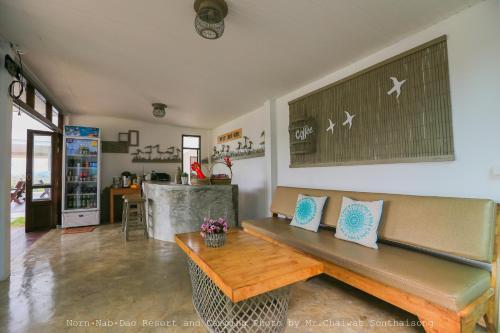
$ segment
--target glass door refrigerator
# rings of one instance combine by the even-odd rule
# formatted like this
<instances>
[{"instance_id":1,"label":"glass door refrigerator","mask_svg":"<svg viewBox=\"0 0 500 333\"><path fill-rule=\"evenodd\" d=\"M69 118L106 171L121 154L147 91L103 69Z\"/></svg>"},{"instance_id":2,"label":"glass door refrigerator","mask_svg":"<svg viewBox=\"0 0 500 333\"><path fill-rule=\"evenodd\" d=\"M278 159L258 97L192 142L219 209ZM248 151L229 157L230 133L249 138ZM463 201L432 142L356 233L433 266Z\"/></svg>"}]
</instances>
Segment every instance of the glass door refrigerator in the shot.
<instances>
[{"instance_id":1,"label":"glass door refrigerator","mask_svg":"<svg viewBox=\"0 0 500 333\"><path fill-rule=\"evenodd\" d=\"M64 132L63 151L63 157L64 161L63 170L63 193L62 216L62 228L94 225L98 225L100 222L100 147L99 129L95 128L76 126L65 126Z\"/></svg>"}]
</instances>

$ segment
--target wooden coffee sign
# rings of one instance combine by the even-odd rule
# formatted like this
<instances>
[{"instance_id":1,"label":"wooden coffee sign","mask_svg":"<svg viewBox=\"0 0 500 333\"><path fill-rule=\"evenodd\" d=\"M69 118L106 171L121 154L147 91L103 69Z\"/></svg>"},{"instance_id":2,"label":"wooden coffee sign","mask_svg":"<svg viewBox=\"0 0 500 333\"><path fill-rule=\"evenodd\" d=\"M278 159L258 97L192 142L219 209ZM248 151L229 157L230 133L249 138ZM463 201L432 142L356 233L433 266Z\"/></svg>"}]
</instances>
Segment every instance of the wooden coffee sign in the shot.
<instances>
[{"instance_id":1,"label":"wooden coffee sign","mask_svg":"<svg viewBox=\"0 0 500 333\"><path fill-rule=\"evenodd\" d=\"M316 152L316 127L315 120L311 118L307 119L303 119L292 122L289 127L290 143L291 155L305 154L310 154Z\"/></svg>"},{"instance_id":2,"label":"wooden coffee sign","mask_svg":"<svg viewBox=\"0 0 500 333\"><path fill-rule=\"evenodd\" d=\"M235 140L243 138L242 137L242 128L228 132L218 136L217 139L217 143L219 144Z\"/></svg>"}]
</instances>

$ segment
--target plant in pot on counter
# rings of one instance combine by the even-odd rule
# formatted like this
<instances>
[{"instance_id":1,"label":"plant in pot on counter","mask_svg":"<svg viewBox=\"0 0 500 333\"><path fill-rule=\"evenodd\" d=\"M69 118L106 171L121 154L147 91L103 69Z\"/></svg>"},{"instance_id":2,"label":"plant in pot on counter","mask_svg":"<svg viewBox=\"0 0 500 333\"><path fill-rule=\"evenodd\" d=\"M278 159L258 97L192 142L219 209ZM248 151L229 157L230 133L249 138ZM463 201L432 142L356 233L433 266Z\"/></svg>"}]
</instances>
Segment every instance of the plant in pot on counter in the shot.
<instances>
[{"instance_id":1,"label":"plant in pot on counter","mask_svg":"<svg viewBox=\"0 0 500 333\"><path fill-rule=\"evenodd\" d=\"M183 185L187 185L188 183L189 176L188 173L184 172L183 172L181 176L181 180Z\"/></svg>"},{"instance_id":2,"label":"plant in pot on counter","mask_svg":"<svg viewBox=\"0 0 500 333\"><path fill-rule=\"evenodd\" d=\"M224 245L228 228L227 222L225 218L221 217L217 219L212 219L208 217L204 218L204 222L201 226L201 230L200 234L204 239L206 246L211 247L219 247Z\"/></svg>"}]
</instances>

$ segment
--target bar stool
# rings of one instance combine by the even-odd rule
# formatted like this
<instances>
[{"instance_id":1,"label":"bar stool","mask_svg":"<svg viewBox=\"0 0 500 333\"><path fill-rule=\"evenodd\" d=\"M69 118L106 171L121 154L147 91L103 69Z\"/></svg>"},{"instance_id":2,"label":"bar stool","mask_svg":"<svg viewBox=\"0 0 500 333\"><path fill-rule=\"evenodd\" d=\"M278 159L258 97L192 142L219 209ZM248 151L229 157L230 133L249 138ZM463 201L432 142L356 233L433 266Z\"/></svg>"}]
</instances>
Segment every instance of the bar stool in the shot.
<instances>
[{"instance_id":1,"label":"bar stool","mask_svg":"<svg viewBox=\"0 0 500 333\"><path fill-rule=\"evenodd\" d=\"M140 194L127 194L122 197L123 201L122 224L122 230L125 234L125 238L128 242L129 236L129 232L133 227L138 227L144 230L144 234L146 238L148 238L147 223L146 221L144 201Z\"/></svg>"}]
</instances>

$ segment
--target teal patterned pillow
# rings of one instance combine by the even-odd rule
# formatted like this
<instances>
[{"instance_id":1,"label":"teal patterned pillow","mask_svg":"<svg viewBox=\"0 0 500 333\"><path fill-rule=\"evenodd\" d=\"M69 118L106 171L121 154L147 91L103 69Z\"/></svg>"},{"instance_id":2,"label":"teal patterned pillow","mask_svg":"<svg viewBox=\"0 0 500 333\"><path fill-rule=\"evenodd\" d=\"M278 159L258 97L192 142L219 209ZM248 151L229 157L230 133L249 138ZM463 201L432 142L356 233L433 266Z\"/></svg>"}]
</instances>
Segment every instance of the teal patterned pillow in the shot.
<instances>
[{"instance_id":1,"label":"teal patterned pillow","mask_svg":"<svg viewBox=\"0 0 500 333\"><path fill-rule=\"evenodd\" d=\"M327 197L315 197L299 194L295 210L294 216L292 220L290 225L302 228L308 230L312 231L317 232L321 220L323 208L326 201Z\"/></svg>"},{"instance_id":2,"label":"teal patterned pillow","mask_svg":"<svg viewBox=\"0 0 500 333\"><path fill-rule=\"evenodd\" d=\"M361 245L376 249L378 249L377 242L377 232L382 212L383 204L383 200L370 202L356 201L343 196L342 207L336 229L335 237L341 239L357 243Z\"/></svg>"}]
</instances>

